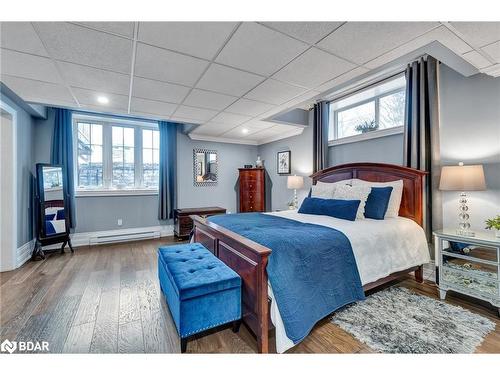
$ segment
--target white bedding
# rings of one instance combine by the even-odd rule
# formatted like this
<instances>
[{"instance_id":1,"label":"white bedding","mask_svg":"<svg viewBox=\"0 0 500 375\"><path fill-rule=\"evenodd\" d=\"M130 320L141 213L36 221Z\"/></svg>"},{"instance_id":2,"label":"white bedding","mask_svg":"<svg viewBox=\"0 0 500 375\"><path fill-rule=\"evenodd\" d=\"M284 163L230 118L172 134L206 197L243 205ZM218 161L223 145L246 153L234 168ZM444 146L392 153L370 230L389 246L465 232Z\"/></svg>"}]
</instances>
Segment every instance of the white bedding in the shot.
<instances>
[{"instance_id":1,"label":"white bedding","mask_svg":"<svg viewBox=\"0 0 500 375\"><path fill-rule=\"evenodd\" d=\"M422 228L412 220L401 217L378 220L368 219L351 221L320 215L299 214L296 210L285 211L268 213L267 214L286 218L298 221L326 226L339 230L345 234L350 241L357 264L362 284L367 284L387 276L392 273L429 262L430 258L425 234ZM271 305L271 318L276 329L276 346L279 354L294 346L293 342L287 337L278 307L273 297L272 288L268 285L269 295L272 300Z\"/></svg>"}]
</instances>

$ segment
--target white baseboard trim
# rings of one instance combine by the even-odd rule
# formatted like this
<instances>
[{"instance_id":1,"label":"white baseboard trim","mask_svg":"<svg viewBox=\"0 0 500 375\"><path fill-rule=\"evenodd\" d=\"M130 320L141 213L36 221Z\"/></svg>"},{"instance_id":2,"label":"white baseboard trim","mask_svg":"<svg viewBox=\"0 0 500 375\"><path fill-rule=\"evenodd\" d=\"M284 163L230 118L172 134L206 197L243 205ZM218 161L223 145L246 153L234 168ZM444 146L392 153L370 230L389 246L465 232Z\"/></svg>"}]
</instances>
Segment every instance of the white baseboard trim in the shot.
<instances>
[{"instance_id":1,"label":"white baseboard trim","mask_svg":"<svg viewBox=\"0 0 500 375\"><path fill-rule=\"evenodd\" d=\"M114 243L118 243L141 240L164 237L173 235L173 225L164 225L162 226L157 226L137 228L130 228L104 231L100 231L80 233L74 233L70 234L73 247L78 247ZM60 243L55 245L47 246L43 249L56 249L60 247Z\"/></svg>"},{"instance_id":2,"label":"white baseboard trim","mask_svg":"<svg viewBox=\"0 0 500 375\"><path fill-rule=\"evenodd\" d=\"M31 258L32 251L34 247L35 243L35 239L32 239L32 240L26 243L17 249L16 259L16 263L15 268L19 268Z\"/></svg>"}]
</instances>

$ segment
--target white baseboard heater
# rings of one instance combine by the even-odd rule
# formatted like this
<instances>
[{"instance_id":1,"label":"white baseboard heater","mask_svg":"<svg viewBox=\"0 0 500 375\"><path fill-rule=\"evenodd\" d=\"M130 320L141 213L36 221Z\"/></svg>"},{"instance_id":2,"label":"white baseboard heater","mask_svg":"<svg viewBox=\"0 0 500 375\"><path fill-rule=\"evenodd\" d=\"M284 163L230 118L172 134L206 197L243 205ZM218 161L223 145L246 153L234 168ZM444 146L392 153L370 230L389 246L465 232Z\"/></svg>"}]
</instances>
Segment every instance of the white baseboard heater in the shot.
<instances>
[{"instance_id":1,"label":"white baseboard heater","mask_svg":"<svg viewBox=\"0 0 500 375\"><path fill-rule=\"evenodd\" d=\"M127 231L127 233L106 234L91 236L89 241L91 246L92 245L107 244L117 242L123 242L139 240L148 239L160 238L161 234L159 230L141 230L136 232L132 231Z\"/></svg>"}]
</instances>

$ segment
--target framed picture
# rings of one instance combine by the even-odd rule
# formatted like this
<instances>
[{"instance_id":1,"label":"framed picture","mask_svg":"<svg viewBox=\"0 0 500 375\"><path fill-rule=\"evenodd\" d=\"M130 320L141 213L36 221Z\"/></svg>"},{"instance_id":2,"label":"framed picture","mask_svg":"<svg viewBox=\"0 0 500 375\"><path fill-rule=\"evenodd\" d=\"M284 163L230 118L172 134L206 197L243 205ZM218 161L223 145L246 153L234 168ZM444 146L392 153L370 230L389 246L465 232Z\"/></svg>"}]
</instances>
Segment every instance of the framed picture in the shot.
<instances>
[{"instance_id":1,"label":"framed picture","mask_svg":"<svg viewBox=\"0 0 500 375\"><path fill-rule=\"evenodd\" d=\"M277 153L277 170L278 174L291 174L291 151L282 151Z\"/></svg>"}]
</instances>

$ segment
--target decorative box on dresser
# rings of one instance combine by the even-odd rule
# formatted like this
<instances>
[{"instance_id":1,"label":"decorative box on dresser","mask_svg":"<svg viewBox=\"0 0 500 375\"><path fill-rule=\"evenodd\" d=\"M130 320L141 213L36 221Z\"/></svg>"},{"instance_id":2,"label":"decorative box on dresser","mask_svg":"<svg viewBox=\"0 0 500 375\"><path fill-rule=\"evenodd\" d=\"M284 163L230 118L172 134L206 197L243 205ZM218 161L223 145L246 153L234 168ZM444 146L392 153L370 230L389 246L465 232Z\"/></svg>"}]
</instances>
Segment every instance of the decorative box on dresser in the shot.
<instances>
[{"instance_id":1,"label":"decorative box on dresser","mask_svg":"<svg viewBox=\"0 0 500 375\"><path fill-rule=\"evenodd\" d=\"M477 233L474 237L459 235L454 231L439 230L434 232L436 248L436 263L438 271L440 298L445 300L447 291L451 290L489 302L496 307L500 317L500 238L488 233Z\"/></svg>"},{"instance_id":2,"label":"decorative box on dresser","mask_svg":"<svg viewBox=\"0 0 500 375\"><path fill-rule=\"evenodd\" d=\"M189 236L193 228L193 222L190 216L193 215L197 215L202 217L206 217L219 214L226 214L226 208L216 207L202 207L200 208L182 208L174 209L174 235L180 240L189 238Z\"/></svg>"},{"instance_id":3,"label":"decorative box on dresser","mask_svg":"<svg viewBox=\"0 0 500 375\"><path fill-rule=\"evenodd\" d=\"M239 168L239 212L265 212L265 168Z\"/></svg>"}]
</instances>

